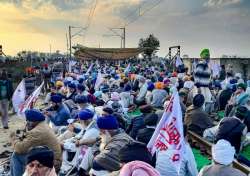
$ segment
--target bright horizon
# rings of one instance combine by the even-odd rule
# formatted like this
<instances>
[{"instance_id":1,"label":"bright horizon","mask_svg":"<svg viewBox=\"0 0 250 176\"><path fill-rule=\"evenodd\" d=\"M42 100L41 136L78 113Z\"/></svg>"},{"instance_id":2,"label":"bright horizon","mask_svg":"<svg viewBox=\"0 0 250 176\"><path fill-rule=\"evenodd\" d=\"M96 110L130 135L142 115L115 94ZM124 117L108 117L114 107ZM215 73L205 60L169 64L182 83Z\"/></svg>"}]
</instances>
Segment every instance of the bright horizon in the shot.
<instances>
[{"instance_id":1,"label":"bright horizon","mask_svg":"<svg viewBox=\"0 0 250 176\"><path fill-rule=\"evenodd\" d=\"M191 57L198 57L202 48L209 48L211 53L211 57L219 57L225 54L229 55L250 56L250 0L97 0L96 7L87 32L84 37L72 38L72 44L74 45L78 43L90 47L120 47L120 37L104 37L103 34L112 34L107 27L122 27L125 23L134 22L126 26L126 47L137 47L139 39L147 37L151 33L155 35L160 41L161 46L158 56L165 56L168 52L168 47L176 45L181 45L181 56L187 54ZM66 52L66 35L69 25L76 26L86 26L90 10L94 8L96 0L77 0L73 1L61 0L0 0L0 9L1 13L0 26L0 42L6 55L16 55L16 53L23 50L27 50L45 52L49 52L51 44L52 53L59 49L62 53ZM137 19L139 12L138 7L141 6L140 10L140 14L144 14ZM149 9L159 2L159 4L150 10ZM78 30L73 30L74 34Z\"/></svg>"}]
</instances>

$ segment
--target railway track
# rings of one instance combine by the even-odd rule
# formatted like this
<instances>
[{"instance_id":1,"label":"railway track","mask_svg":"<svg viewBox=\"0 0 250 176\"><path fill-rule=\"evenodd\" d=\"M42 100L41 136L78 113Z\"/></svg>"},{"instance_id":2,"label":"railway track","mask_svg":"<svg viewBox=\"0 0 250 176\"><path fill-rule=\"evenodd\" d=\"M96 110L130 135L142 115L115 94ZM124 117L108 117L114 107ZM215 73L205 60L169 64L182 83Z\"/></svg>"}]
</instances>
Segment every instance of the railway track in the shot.
<instances>
[{"instance_id":1,"label":"railway track","mask_svg":"<svg viewBox=\"0 0 250 176\"><path fill-rule=\"evenodd\" d=\"M198 143L200 147L206 150L206 154L210 155L208 156L211 157L212 155L211 153L212 143L209 142L203 139L203 138L196 134L190 131L188 131L188 135L189 139L193 142L191 143ZM240 170L241 171L248 175L250 174L250 168L247 166L238 162L235 158L233 162L233 167Z\"/></svg>"}]
</instances>

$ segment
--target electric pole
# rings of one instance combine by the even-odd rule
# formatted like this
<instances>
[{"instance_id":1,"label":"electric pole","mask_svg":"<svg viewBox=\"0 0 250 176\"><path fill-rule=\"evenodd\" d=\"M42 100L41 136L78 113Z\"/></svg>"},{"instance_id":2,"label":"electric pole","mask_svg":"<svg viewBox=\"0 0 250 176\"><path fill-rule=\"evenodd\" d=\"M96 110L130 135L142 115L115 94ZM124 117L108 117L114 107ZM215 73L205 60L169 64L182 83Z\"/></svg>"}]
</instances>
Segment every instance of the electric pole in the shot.
<instances>
[{"instance_id":1,"label":"electric pole","mask_svg":"<svg viewBox=\"0 0 250 176\"><path fill-rule=\"evenodd\" d=\"M72 49L72 38L76 36L82 36L83 35L82 32L88 28L84 27L86 28L81 27L69 26L68 33L69 31L69 48L70 56L69 57L71 61ZM81 29L79 31L74 34L72 34L72 29L75 28Z\"/></svg>"},{"instance_id":2,"label":"electric pole","mask_svg":"<svg viewBox=\"0 0 250 176\"><path fill-rule=\"evenodd\" d=\"M72 52L71 48L72 50L71 45L71 26L69 26L69 49L70 55L69 56L69 60L71 60L71 50Z\"/></svg>"},{"instance_id":3,"label":"electric pole","mask_svg":"<svg viewBox=\"0 0 250 176\"><path fill-rule=\"evenodd\" d=\"M125 32L125 27L120 29L123 29L123 48L125 48L125 41L126 33L125 35L126 30Z\"/></svg>"},{"instance_id":4,"label":"electric pole","mask_svg":"<svg viewBox=\"0 0 250 176\"><path fill-rule=\"evenodd\" d=\"M125 35L126 31L124 26L123 28L108 28L110 31L114 33L115 34L105 34L102 36L106 37L117 36L121 38L121 48L125 48L125 43L126 39L125 41L126 33ZM121 34L114 30L122 30L122 34Z\"/></svg>"}]
</instances>

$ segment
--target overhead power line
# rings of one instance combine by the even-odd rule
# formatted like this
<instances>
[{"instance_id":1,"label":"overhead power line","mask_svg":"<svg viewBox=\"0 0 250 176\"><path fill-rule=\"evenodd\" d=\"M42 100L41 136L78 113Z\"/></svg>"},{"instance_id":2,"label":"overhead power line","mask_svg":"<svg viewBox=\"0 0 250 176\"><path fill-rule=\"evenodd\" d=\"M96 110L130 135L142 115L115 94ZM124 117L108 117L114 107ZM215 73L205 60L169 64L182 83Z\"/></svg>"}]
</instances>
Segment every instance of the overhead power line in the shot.
<instances>
[{"instance_id":1,"label":"overhead power line","mask_svg":"<svg viewBox=\"0 0 250 176\"><path fill-rule=\"evenodd\" d=\"M93 20L93 18L95 14L95 10L97 6L98 0L95 0L93 5L90 10L87 20L86 25L85 23L85 28L86 28L85 32L83 36L83 39L84 41L87 34L88 30L89 29L91 24Z\"/></svg>"},{"instance_id":2,"label":"overhead power line","mask_svg":"<svg viewBox=\"0 0 250 176\"><path fill-rule=\"evenodd\" d=\"M125 22L125 26L124 24L125 27L132 23L133 23L139 19L140 17L144 15L148 12L156 7L162 2L164 1L162 0L158 0L149 7L144 10L142 10L144 5L148 3L145 2L141 5L132 13L128 15L127 15L125 19L129 17L130 15L131 17L131 14L137 13L137 17L134 19L130 21Z\"/></svg>"}]
</instances>

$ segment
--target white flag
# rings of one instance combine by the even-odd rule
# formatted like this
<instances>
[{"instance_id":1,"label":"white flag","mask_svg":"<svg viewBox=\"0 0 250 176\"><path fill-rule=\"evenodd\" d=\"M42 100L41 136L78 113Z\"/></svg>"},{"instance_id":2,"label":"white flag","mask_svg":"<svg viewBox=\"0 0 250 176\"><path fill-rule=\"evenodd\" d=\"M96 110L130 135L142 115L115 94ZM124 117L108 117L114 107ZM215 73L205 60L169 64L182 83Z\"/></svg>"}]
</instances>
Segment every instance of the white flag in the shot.
<instances>
[{"instance_id":1,"label":"white flag","mask_svg":"<svg viewBox=\"0 0 250 176\"><path fill-rule=\"evenodd\" d=\"M32 108L33 104L34 105L38 98L40 94L42 88L44 84L44 82L42 82L42 84L33 92L32 93L25 101L25 102L20 105L18 109L18 114L22 115L23 116L25 111Z\"/></svg>"},{"instance_id":2,"label":"white flag","mask_svg":"<svg viewBox=\"0 0 250 176\"><path fill-rule=\"evenodd\" d=\"M69 71L71 74L72 70L72 66L74 66L77 62L73 60L72 60L70 61L69 62Z\"/></svg>"},{"instance_id":3,"label":"white flag","mask_svg":"<svg viewBox=\"0 0 250 176\"><path fill-rule=\"evenodd\" d=\"M88 73L92 70L94 63L91 63L91 64L86 73L86 74L90 74Z\"/></svg>"},{"instance_id":4,"label":"white flag","mask_svg":"<svg viewBox=\"0 0 250 176\"><path fill-rule=\"evenodd\" d=\"M177 55L176 60L176 67L181 66L179 65L183 65L183 63L179 55L178 57Z\"/></svg>"},{"instance_id":5,"label":"white flag","mask_svg":"<svg viewBox=\"0 0 250 176\"><path fill-rule=\"evenodd\" d=\"M98 90L103 80L101 72L99 70L95 84L95 90Z\"/></svg>"},{"instance_id":6,"label":"white flag","mask_svg":"<svg viewBox=\"0 0 250 176\"><path fill-rule=\"evenodd\" d=\"M171 158L170 158L178 173L179 172L184 148L183 124L182 119L182 113L179 100L179 96L177 91L175 91L171 98L170 102L163 115L158 125L157 126L155 131L147 146L152 155L157 151L165 151L169 150L173 151Z\"/></svg>"},{"instance_id":7,"label":"white flag","mask_svg":"<svg viewBox=\"0 0 250 176\"><path fill-rule=\"evenodd\" d=\"M24 78L19 84L14 92L12 98L12 102L15 113L16 112L17 114L19 106L25 101L26 93L25 83Z\"/></svg>"},{"instance_id":8,"label":"white flag","mask_svg":"<svg viewBox=\"0 0 250 176\"><path fill-rule=\"evenodd\" d=\"M128 73L130 70L130 62L124 71L124 73Z\"/></svg>"}]
</instances>

